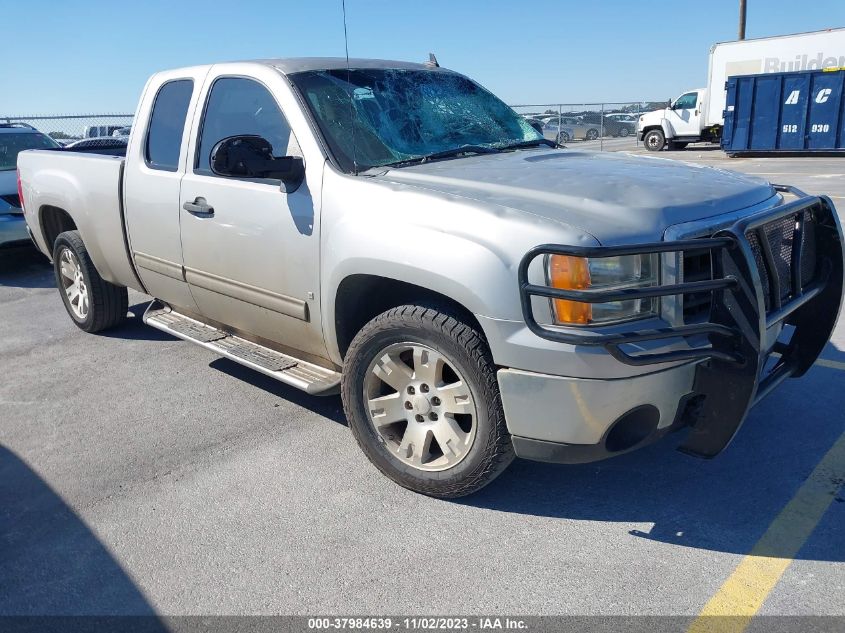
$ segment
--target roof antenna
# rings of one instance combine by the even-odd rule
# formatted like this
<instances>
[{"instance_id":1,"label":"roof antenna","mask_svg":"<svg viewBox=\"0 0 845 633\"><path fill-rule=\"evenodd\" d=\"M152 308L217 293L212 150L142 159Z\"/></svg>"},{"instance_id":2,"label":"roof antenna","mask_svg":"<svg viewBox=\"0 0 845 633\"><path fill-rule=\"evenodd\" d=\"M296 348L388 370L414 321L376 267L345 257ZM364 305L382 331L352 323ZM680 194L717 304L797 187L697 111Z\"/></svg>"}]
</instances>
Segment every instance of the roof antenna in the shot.
<instances>
[{"instance_id":1,"label":"roof antenna","mask_svg":"<svg viewBox=\"0 0 845 633\"><path fill-rule=\"evenodd\" d=\"M358 176L357 156L355 138L355 115L354 90L351 91L350 98L350 116L353 168L354 175ZM344 30L345 50L347 74L347 85L351 86L351 73L349 61L347 23L345 0L342 0L342 7Z\"/></svg>"},{"instance_id":2,"label":"roof antenna","mask_svg":"<svg viewBox=\"0 0 845 633\"><path fill-rule=\"evenodd\" d=\"M424 65L430 68L439 68L440 66L436 57L433 53L429 53L429 60Z\"/></svg>"}]
</instances>

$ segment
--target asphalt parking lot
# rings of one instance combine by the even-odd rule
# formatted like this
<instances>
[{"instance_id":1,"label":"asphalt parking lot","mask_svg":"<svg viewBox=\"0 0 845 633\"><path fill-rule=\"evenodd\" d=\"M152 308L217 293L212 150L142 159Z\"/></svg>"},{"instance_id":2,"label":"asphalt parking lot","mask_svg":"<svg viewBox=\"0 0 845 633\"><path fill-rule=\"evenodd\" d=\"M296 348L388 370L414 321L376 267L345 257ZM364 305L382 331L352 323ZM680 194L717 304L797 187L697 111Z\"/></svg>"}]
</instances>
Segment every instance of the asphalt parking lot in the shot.
<instances>
[{"instance_id":1,"label":"asphalt parking lot","mask_svg":"<svg viewBox=\"0 0 845 633\"><path fill-rule=\"evenodd\" d=\"M314 398L141 324L140 316L149 298L130 292L131 319L123 328L98 336L83 334L66 316L46 260L27 248L0 254L0 614L603 614L698 615L769 529L780 530L764 556L783 562L759 613L845 615L845 460L843 450L829 456L845 432L845 323L841 322L820 363L802 379L790 380L754 410L729 450L710 462L677 453L678 434L642 450L597 464L558 466L516 461L503 476L477 495L452 503L410 493L379 475L359 451L345 425L339 397ZM833 158L727 159L721 151L693 147L661 156L747 172L812 193L827 193L845 209L845 160ZM782 514L810 478L826 502L816 515L802 506ZM630 150L633 139L605 140Z\"/></svg>"}]
</instances>

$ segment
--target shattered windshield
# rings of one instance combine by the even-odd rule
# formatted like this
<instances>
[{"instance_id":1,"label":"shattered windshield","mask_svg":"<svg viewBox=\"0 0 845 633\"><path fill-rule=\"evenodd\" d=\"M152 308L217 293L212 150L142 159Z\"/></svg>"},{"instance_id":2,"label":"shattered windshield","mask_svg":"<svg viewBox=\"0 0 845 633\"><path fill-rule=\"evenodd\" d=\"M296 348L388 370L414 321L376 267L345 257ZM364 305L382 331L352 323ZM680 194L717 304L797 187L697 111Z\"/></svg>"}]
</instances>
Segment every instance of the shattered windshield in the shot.
<instances>
[{"instance_id":1,"label":"shattered windshield","mask_svg":"<svg viewBox=\"0 0 845 633\"><path fill-rule=\"evenodd\" d=\"M420 159L465 148L467 152L481 153L523 143L542 142L543 138L528 122L495 96L467 78L447 71L394 69L340 69L298 73L290 76L303 95L340 167L348 173L361 172L370 168Z\"/></svg>"}]
</instances>

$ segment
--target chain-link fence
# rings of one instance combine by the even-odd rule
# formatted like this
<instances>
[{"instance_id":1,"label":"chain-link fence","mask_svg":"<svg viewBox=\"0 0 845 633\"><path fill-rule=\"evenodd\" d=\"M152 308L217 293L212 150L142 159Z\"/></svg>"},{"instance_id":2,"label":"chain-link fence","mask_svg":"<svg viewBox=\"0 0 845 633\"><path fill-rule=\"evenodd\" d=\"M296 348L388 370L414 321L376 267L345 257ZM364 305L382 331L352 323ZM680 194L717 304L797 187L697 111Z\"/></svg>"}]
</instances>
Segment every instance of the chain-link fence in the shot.
<instances>
[{"instance_id":1,"label":"chain-link fence","mask_svg":"<svg viewBox=\"0 0 845 633\"><path fill-rule=\"evenodd\" d=\"M29 125L50 136L61 144L65 145L85 139L127 137L130 131L134 115L130 114L83 114L79 115L33 116L0 116L0 123L17 123Z\"/></svg>"},{"instance_id":2,"label":"chain-link fence","mask_svg":"<svg viewBox=\"0 0 845 633\"><path fill-rule=\"evenodd\" d=\"M666 107L666 102L638 101L609 103L521 104L512 106L549 140L565 144L598 150L623 150L636 148L640 145L636 132L639 114ZM43 116L0 116L0 123L24 123L32 126L65 145L87 139L124 137L128 136L133 120L133 114L84 114L78 115Z\"/></svg>"},{"instance_id":3,"label":"chain-link fence","mask_svg":"<svg viewBox=\"0 0 845 633\"><path fill-rule=\"evenodd\" d=\"M666 107L666 102L639 101L633 102L598 103L534 104L520 104L511 106L529 121L547 139L572 146L576 145L591 149L617 151L637 148L640 144L636 133L639 116L643 113Z\"/></svg>"}]
</instances>

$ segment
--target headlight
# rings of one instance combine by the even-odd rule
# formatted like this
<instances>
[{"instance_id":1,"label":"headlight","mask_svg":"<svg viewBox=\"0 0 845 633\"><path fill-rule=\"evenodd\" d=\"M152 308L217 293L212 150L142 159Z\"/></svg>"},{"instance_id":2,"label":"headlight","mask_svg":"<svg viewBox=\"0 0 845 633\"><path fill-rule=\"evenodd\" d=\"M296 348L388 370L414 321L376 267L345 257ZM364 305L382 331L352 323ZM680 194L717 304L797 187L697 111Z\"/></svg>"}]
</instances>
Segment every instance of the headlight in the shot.
<instances>
[{"instance_id":1,"label":"headlight","mask_svg":"<svg viewBox=\"0 0 845 633\"><path fill-rule=\"evenodd\" d=\"M549 255L548 260L548 284L554 288L572 290L605 290L653 286L658 284L658 259L656 254L597 258L586 258L563 255ZM603 324L646 317L656 313L656 301L651 298L599 303L590 303L557 299L551 299L554 319L558 324L571 325Z\"/></svg>"}]
</instances>

